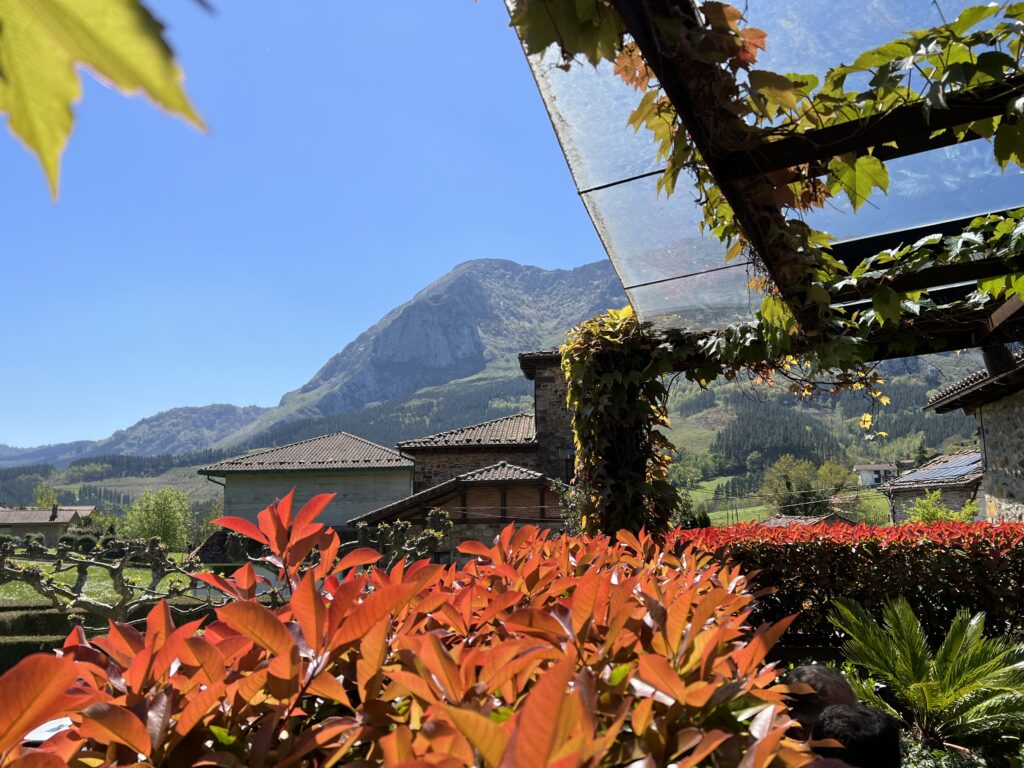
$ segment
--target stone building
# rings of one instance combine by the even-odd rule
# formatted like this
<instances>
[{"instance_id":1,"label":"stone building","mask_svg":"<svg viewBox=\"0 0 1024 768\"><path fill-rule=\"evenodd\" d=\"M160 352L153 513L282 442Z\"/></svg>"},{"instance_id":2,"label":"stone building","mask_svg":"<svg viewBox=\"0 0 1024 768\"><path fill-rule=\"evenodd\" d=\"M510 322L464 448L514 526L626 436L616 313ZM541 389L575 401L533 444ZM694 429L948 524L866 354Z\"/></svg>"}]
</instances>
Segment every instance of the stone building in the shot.
<instances>
[{"instance_id":1,"label":"stone building","mask_svg":"<svg viewBox=\"0 0 1024 768\"><path fill-rule=\"evenodd\" d=\"M47 545L52 547L57 545L60 537L65 534L70 526L80 522L94 511L94 506L55 506L50 509L40 508L12 508L0 507L0 535L14 536L21 539L30 534L42 534Z\"/></svg>"},{"instance_id":2,"label":"stone building","mask_svg":"<svg viewBox=\"0 0 1024 768\"><path fill-rule=\"evenodd\" d=\"M353 518L407 496L412 490L413 462L396 451L343 432L339 432L233 458L200 469L199 473L224 487L224 514L255 520L259 511L294 488L296 510L313 496L322 493L338 494L319 519L326 524L342 527Z\"/></svg>"},{"instance_id":3,"label":"stone building","mask_svg":"<svg viewBox=\"0 0 1024 768\"><path fill-rule=\"evenodd\" d=\"M534 410L399 443L397 447L414 461L413 494L352 521L371 524L401 519L418 525L432 508L447 511L453 523L452 548L466 539L490 541L509 523L538 525L558 529L562 526L555 481L568 482L572 475L574 456L570 414L566 402L566 386L559 353L552 351L519 354L520 365L527 378L534 382Z\"/></svg>"},{"instance_id":4,"label":"stone building","mask_svg":"<svg viewBox=\"0 0 1024 768\"><path fill-rule=\"evenodd\" d=\"M942 414L959 408L974 416L977 422L981 448L980 456L983 469L982 492L986 518L992 521L1024 521L1024 351L1012 356L1005 352L997 355L986 354L987 369L973 374L943 390L931 399L926 408Z\"/></svg>"},{"instance_id":5,"label":"stone building","mask_svg":"<svg viewBox=\"0 0 1024 768\"><path fill-rule=\"evenodd\" d=\"M473 470L454 477L355 519L352 523L364 522L370 525L405 520L417 530L431 510L445 510L453 523L451 550L464 540L491 542L507 524L530 524L557 529L561 528L561 517L557 494L552 488L552 479L539 472L502 461L493 465Z\"/></svg>"},{"instance_id":6,"label":"stone building","mask_svg":"<svg viewBox=\"0 0 1024 768\"><path fill-rule=\"evenodd\" d=\"M473 470L503 462L539 472L551 478L567 482L571 479L574 454L570 415L566 405L567 389L559 353L552 351L519 354L520 366L527 378L534 382L534 410L399 443L397 447L404 454L413 458L415 464L413 490L417 493Z\"/></svg>"},{"instance_id":7,"label":"stone building","mask_svg":"<svg viewBox=\"0 0 1024 768\"><path fill-rule=\"evenodd\" d=\"M982 461L980 451L968 450L938 457L888 483L877 486L889 499L891 516L894 523L904 522L908 518L907 508L927 492L939 491L941 503L955 510L961 509L967 501L978 499L982 481Z\"/></svg>"}]
</instances>

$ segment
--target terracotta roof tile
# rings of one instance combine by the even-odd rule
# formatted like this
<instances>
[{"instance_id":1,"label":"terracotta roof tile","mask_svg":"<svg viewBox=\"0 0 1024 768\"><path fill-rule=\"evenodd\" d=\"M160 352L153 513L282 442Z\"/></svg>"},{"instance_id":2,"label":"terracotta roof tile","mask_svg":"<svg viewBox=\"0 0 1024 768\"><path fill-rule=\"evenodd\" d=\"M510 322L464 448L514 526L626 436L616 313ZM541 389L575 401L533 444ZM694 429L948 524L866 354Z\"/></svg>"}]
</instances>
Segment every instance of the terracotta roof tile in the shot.
<instances>
[{"instance_id":1,"label":"terracotta roof tile","mask_svg":"<svg viewBox=\"0 0 1024 768\"><path fill-rule=\"evenodd\" d=\"M475 425L459 428L420 438L398 443L399 450L409 450L450 447L526 445L536 443L536 433L534 413L520 413Z\"/></svg>"},{"instance_id":2,"label":"terracotta roof tile","mask_svg":"<svg viewBox=\"0 0 1024 768\"><path fill-rule=\"evenodd\" d=\"M898 491L925 490L970 486L981 481L983 473L983 466L980 450L967 450L938 457L890 482L878 486L881 491Z\"/></svg>"},{"instance_id":3,"label":"terracotta roof tile","mask_svg":"<svg viewBox=\"0 0 1024 768\"><path fill-rule=\"evenodd\" d=\"M496 464L459 475L454 479L465 482L485 482L498 481L539 480L545 478L542 473L528 469L502 461Z\"/></svg>"},{"instance_id":4,"label":"terracotta roof tile","mask_svg":"<svg viewBox=\"0 0 1024 768\"><path fill-rule=\"evenodd\" d=\"M226 473L312 470L317 471L359 469L412 468L413 462L396 451L344 432L339 432L237 457L200 469L198 473L206 475L222 475Z\"/></svg>"},{"instance_id":5,"label":"terracotta roof tile","mask_svg":"<svg viewBox=\"0 0 1024 768\"><path fill-rule=\"evenodd\" d=\"M521 481L552 481L541 473L504 462L499 463L468 472L357 517L350 521L350 526L362 522L373 522L390 516L456 490L462 483L479 483Z\"/></svg>"}]
</instances>

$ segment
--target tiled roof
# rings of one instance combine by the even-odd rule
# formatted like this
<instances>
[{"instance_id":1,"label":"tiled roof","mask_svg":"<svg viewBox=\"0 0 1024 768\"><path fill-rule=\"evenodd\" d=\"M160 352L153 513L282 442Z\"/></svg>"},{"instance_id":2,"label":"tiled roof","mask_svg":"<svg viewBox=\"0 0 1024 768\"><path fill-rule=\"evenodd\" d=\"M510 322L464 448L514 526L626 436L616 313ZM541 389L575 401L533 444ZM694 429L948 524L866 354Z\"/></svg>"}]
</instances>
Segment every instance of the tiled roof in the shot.
<instances>
[{"instance_id":1,"label":"tiled roof","mask_svg":"<svg viewBox=\"0 0 1024 768\"><path fill-rule=\"evenodd\" d=\"M518 481L526 481L544 479L544 474L502 461L493 465L459 475L454 479L464 482Z\"/></svg>"},{"instance_id":2,"label":"tiled roof","mask_svg":"<svg viewBox=\"0 0 1024 768\"><path fill-rule=\"evenodd\" d=\"M1021 374L1024 369L1024 349L1014 355L1015 368L993 377L987 369L977 371L941 390L929 400L925 408L942 413L968 405L979 404L1012 393L1018 385L1024 383ZM997 397L986 397L992 393ZM1001 391L1013 387L1010 391ZM991 393L985 392L992 389Z\"/></svg>"},{"instance_id":3,"label":"tiled roof","mask_svg":"<svg viewBox=\"0 0 1024 768\"><path fill-rule=\"evenodd\" d=\"M879 486L880 491L893 491L926 490L970 486L981 481L983 468L980 450L967 450L939 457L930 461L894 480Z\"/></svg>"},{"instance_id":4,"label":"tiled roof","mask_svg":"<svg viewBox=\"0 0 1024 768\"><path fill-rule=\"evenodd\" d=\"M86 517L94 511L95 507L89 506L72 506L68 507L59 507L55 513L52 509L42 508L12 508L0 507L0 525L24 524L69 523L76 514L80 517Z\"/></svg>"},{"instance_id":5,"label":"tiled roof","mask_svg":"<svg viewBox=\"0 0 1024 768\"><path fill-rule=\"evenodd\" d=\"M237 457L200 469L198 473L206 475L222 475L226 473L243 472L294 471L309 470L314 471L363 469L412 468L413 462L396 451L344 432L339 432Z\"/></svg>"},{"instance_id":6,"label":"tiled roof","mask_svg":"<svg viewBox=\"0 0 1024 768\"><path fill-rule=\"evenodd\" d=\"M770 527L787 527L807 525L812 525L820 523L825 523L855 525L856 522L838 513L828 513L823 515L813 516L783 515L781 514L770 517L760 524Z\"/></svg>"},{"instance_id":7,"label":"tiled roof","mask_svg":"<svg viewBox=\"0 0 1024 768\"><path fill-rule=\"evenodd\" d=\"M399 443L399 449L406 450L452 447L460 447L524 445L535 444L536 432L534 413L521 413L485 422Z\"/></svg>"},{"instance_id":8,"label":"tiled roof","mask_svg":"<svg viewBox=\"0 0 1024 768\"><path fill-rule=\"evenodd\" d=\"M369 522L382 519L455 491L462 483L475 483L537 481L549 481L547 477L541 473L504 462L499 463L468 472L367 513L352 519L348 524L353 525L359 522Z\"/></svg>"}]
</instances>

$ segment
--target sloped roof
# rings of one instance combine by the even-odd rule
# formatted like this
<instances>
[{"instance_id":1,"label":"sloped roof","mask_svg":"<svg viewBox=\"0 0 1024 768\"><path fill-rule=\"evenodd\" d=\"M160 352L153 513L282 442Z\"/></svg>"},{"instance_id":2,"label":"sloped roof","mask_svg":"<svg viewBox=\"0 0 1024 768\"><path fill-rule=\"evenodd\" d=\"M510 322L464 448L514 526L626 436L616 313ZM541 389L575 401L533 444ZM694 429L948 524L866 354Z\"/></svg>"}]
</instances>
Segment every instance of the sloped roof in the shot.
<instances>
[{"instance_id":1,"label":"sloped roof","mask_svg":"<svg viewBox=\"0 0 1024 768\"><path fill-rule=\"evenodd\" d=\"M897 471L897 466L892 463L878 463L874 464L862 464L854 465L853 470L854 472L865 471L883 471L887 470L892 471Z\"/></svg>"},{"instance_id":2,"label":"sloped roof","mask_svg":"<svg viewBox=\"0 0 1024 768\"><path fill-rule=\"evenodd\" d=\"M892 481L879 486L880 490L890 492L968 487L980 483L983 472L983 465L980 450L967 450L938 457Z\"/></svg>"},{"instance_id":3,"label":"sloped roof","mask_svg":"<svg viewBox=\"0 0 1024 768\"><path fill-rule=\"evenodd\" d=\"M992 402L1014 393L1024 387L1024 349L1014 355L1015 368L994 376L986 369L975 372L940 391L928 401L925 410L933 410L940 414L961 408L969 409Z\"/></svg>"},{"instance_id":4,"label":"sloped roof","mask_svg":"<svg viewBox=\"0 0 1024 768\"><path fill-rule=\"evenodd\" d=\"M770 527L787 527L808 525L812 525L822 523L856 525L855 521L848 518L838 513L833 512L822 515L811 516L785 515L781 514L770 517L760 524Z\"/></svg>"},{"instance_id":5,"label":"sloped roof","mask_svg":"<svg viewBox=\"0 0 1024 768\"><path fill-rule=\"evenodd\" d=\"M398 449L405 451L436 448L529 445L536 443L536 435L535 418L533 413L520 413L465 427L455 429L424 437L398 443Z\"/></svg>"},{"instance_id":6,"label":"sloped roof","mask_svg":"<svg viewBox=\"0 0 1024 768\"><path fill-rule=\"evenodd\" d=\"M72 521L76 515L80 517L86 517L94 511L95 507L91 506L69 506L58 508L56 512L47 508L14 508L0 507L0 524L6 525L27 524L68 523Z\"/></svg>"},{"instance_id":7,"label":"sloped roof","mask_svg":"<svg viewBox=\"0 0 1024 768\"><path fill-rule=\"evenodd\" d=\"M199 469L199 475L223 475L229 473L283 471L320 471L335 470L412 468L413 462L396 451L344 432L338 432L233 458Z\"/></svg>"},{"instance_id":8,"label":"sloped roof","mask_svg":"<svg viewBox=\"0 0 1024 768\"><path fill-rule=\"evenodd\" d=\"M527 379L534 380L536 373L538 367L555 365L560 366L561 362L561 355L557 349L550 349L537 351L520 353L518 356L520 367Z\"/></svg>"},{"instance_id":9,"label":"sloped roof","mask_svg":"<svg viewBox=\"0 0 1024 768\"><path fill-rule=\"evenodd\" d=\"M498 463L462 474L429 488L352 519L349 524L353 525L359 522L370 522L387 518L407 509L415 507L453 492L464 484L547 482L552 481L541 473L502 461Z\"/></svg>"}]
</instances>

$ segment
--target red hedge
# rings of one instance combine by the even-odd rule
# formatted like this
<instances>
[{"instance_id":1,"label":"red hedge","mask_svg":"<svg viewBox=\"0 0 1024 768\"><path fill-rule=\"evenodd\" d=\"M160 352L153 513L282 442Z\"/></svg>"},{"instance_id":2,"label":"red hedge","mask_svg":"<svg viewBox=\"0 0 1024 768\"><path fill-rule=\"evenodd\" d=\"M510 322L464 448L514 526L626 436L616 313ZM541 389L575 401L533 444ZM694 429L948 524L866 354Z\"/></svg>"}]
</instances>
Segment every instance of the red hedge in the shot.
<instances>
[{"instance_id":1,"label":"red hedge","mask_svg":"<svg viewBox=\"0 0 1024 768\"><path fill-rule=\"evenodd\" d=\"M946 523L910 524L897 527L814 525L783 528L754 525L675 531L670 536L670 544L690 544L736 563L751 576L754 589L774 590L761 596L755 604L753 622L770 621L795 613L801 614L783 639L787 645L832 645L838 637L827 619L834 597L852 598L878 616L883 602L898 595L906 597L932 637L942 637L959 607L987 613L987 627L993 634L1024 631L1022 593L1024 579L1024 524Z\"/></svg>"}]
</instances>

